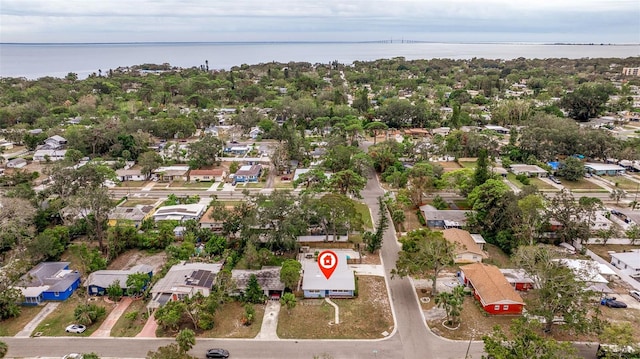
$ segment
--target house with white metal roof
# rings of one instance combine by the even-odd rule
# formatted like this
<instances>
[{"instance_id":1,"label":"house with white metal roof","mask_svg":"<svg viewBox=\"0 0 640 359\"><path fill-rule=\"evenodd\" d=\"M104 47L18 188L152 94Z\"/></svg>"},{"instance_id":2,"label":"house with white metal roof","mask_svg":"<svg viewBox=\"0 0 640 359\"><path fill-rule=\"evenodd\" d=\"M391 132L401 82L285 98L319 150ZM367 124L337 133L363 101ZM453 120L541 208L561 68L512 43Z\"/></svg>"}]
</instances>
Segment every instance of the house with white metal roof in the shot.
<instances>
[{"instance_id":1,"label":"house with white metal roof","mask_svg":"<svg viewBox=\"0 0 640 359\"><path fill-rule=\"evenodd\" d=\"M168 220L176 220L181 222L193 219L195 220L199 220L201 216L202 216L206 209L206 205L202 204L181 204L179 205L173 205L160 207L156 211L152 216L155 221Z\"/></svg>"},{"instance_id":2,"label":"house with white metal roof","mask_svg":"<svg viewBox=\"0 0 640 359\"><path fill-rule=\"evenodd\" d=\"M584 167L588 173L599 175L607 175L611 176L625 174L625 168L616 164L600 163L585 163Z\"/></svg>"},{"instance_id":3,"label":"house with white metal roof","mask_svg":"<svg viewBox=\"0 0 640 359\"><path fill-rule=\"evenodd\" d=\"M328 280L321 271L317 261L305 261L303 264L303 274L302 289L304 293L304 298L322 298L326 297L345 298L349 298L355 296L355 275L353 270L348 267L347 263L347 259L345 255L338 254L338 265Z\"/></svg>"},{"instance_id":4,"label":"house with white metal roof","mask_svg":"<svg viewBox=\"0 0 640 359\"><path fill-rule=\"evenodd\" d=\"M611 264L620 270L620 271L633 277L640 277L640 249L635 249L630 251L625 252L613 253L610 254L611 258Z\"/></svg>"}]
</instances>

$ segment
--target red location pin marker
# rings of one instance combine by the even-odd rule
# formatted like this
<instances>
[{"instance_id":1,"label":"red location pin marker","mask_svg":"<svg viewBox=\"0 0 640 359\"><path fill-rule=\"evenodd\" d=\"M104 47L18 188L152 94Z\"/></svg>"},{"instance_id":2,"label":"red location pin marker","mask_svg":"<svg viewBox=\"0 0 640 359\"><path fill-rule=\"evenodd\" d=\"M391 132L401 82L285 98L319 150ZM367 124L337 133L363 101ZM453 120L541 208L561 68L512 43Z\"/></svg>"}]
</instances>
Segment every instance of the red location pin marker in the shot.
<instances>
[{"instance_id":1,"label":"red location pin marker","mask_svg":"<svg viewBox=\"0 0 640 359\"><path fill-rule=\"evenodd\" d=\"M326 278L328 280L337 267L338 261L338 256L334 252L329 250L325 250L318 255L318 265L320 269Z\"/></svg>"}]
</instances>

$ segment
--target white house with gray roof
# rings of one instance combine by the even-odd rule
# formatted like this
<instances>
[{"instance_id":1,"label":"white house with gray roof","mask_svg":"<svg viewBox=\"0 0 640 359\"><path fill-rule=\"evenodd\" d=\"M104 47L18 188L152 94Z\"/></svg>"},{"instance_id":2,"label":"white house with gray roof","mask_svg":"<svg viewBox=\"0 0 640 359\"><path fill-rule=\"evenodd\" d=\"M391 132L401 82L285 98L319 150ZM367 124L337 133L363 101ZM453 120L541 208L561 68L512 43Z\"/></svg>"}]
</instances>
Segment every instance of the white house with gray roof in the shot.
<instances>
[{"instance_id":1,"label":"white house with gray roof","mask_svg":"<svg viewBox=\"0 0 640 359\"><path fill-rule=\"evenodd\" d=\"M206 205L202 204L182 204L180 205L175 205L165 206L161 207L152 215L155 221L168 220L176 220L181 222L193 219L195 220L199 220L201 216L202 216L206 209Z\"/></svg>"},{"instance_id":2,"label":"white house with gray roof","mask_svg":"<svg viewBox=\"0 0 640 359\"><path fill-rule=\"evenodd\" d=\"M305 261L303 264L303 274L302 289L304 293L304 298L322 298L326 297L339 298L352 298L355 294L355 275L353 270L348 267L347 262L347 257L343 254L338 254L339 259L336 269L328 279L325 277L316 261Z\"/></svg>"},{"instance_id":3,"label":"white house with gray roof","mask_svg":"<svg viewBox=\"0 0 640 359\"><path fill-rule=\"evenodd\" d=\"M630 251L625 252L613 253L610 254L611 258L611 264L620 269L620 271L633 277L640 277L640 249L635 249Z\"/></svg>"}]
</instances>

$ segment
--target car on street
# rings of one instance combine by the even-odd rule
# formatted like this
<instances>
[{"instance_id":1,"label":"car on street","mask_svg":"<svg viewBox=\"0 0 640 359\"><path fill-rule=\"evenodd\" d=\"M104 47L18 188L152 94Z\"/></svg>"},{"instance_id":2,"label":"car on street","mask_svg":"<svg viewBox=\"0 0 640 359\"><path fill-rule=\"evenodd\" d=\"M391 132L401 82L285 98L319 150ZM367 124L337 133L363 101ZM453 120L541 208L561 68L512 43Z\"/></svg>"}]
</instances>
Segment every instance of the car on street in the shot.
<instances>
[{"instance_id":1,"label":"car on street","mask_svg":"<svg viewBox=\"0 0 640 359\"><path fill-rule=\"evenodd\" d=\"M226 349L218 348L214 348L212 349L208 349L206 353L206 358L229 358L229 353Z\"/></svg>"},{"instance_id":2,"label":"car on street","mask_svg":"<svg viewBox=\"0 0 640 359\"><path fill-rule=\"evenodd\" d=\"M639 301L640 301L640 291L635 290L631 290L629 293L630 296Z\"/></svg>"},{"instance_id":3,"label":"car on street","mask_svg":"<svg viewBox=\"0 0 640 359\"><path fill-rule=\"evenodd\" d=\"M66 327L65 331L69 333L75 333L79 334L84 332L86 330L86 326L78 324L73 324Z\"/></svg>"},{"instance_id":4,"label":"car on street","mask_svg":"<svg viewBox=\"0 0 640 359\"><path fill-rule=\"evenodd\" d=\"M602 299L600 304L606 306L610 308L627 308L627 304L616 299L618 298L615 297L606 297Z\"/></svg>"},{"instance_id":5,"label":"car on street","mask_svg":"<svg viewBox=\"0 0 640 359\"><path fill-rule=\"evenodd\" d=\"M81 354L75 353L71 353L66 355L61 359L82 359L85 357Z\"/></svg>"}]
</instances>

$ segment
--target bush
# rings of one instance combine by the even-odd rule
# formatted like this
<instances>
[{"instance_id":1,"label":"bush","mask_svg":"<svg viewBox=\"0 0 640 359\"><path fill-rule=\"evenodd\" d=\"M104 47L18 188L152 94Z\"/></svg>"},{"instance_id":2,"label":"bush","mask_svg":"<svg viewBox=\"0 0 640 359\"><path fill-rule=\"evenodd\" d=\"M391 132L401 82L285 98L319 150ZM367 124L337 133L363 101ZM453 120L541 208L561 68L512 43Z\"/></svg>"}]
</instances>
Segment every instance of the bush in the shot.
<instances>
[{"instance_id":1,"label":"bush","mask_svg":"<svg viewBox=\"0 0 640 359\"><path fill-rule=\"evenodd\" d=\"M422 226L426 226L426 221L423 216L421 210L418 209L416 212L417 217Z\"/></svg>"},{"instance_id":2,"label":"bush","mask_svg":"<svg viewBox=\"0 0 640 359\"><path fill-rule=\"evenodd\" d=\"M519 174L515 176L517 180L523 184L524 185L528 185L530 184L530 180L526 175L522 174Z\"/></svg>"}]
</instances>

